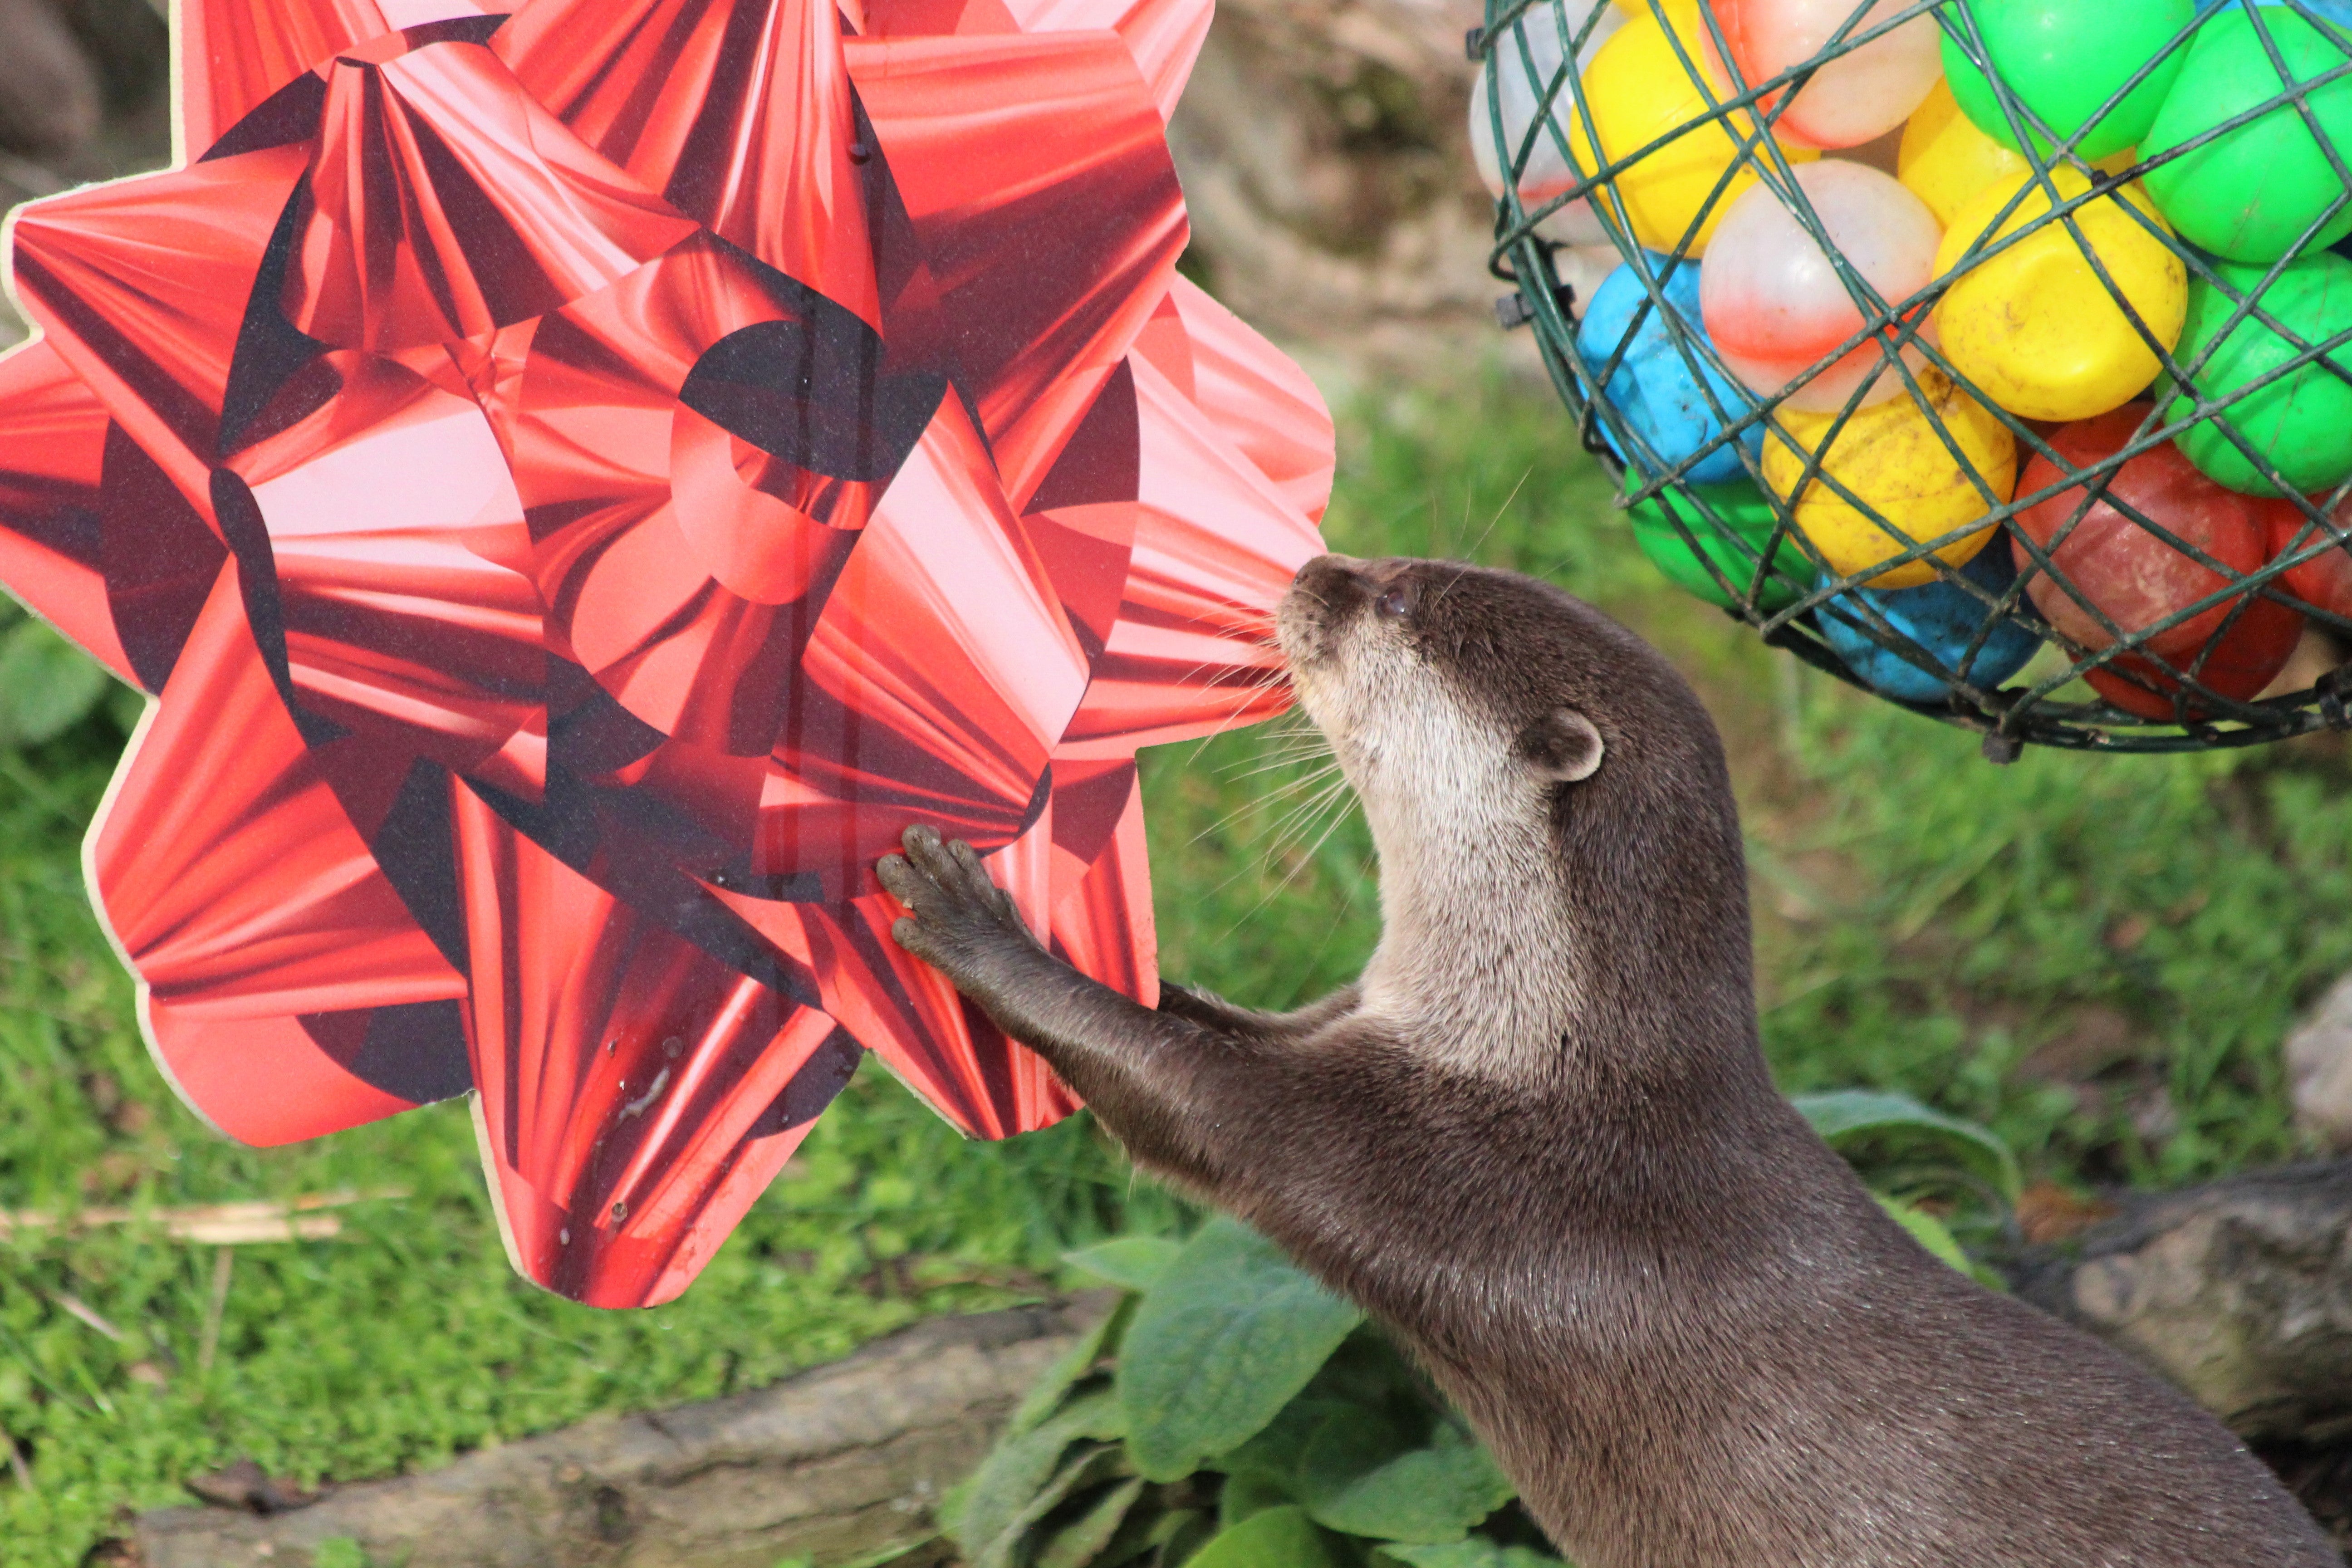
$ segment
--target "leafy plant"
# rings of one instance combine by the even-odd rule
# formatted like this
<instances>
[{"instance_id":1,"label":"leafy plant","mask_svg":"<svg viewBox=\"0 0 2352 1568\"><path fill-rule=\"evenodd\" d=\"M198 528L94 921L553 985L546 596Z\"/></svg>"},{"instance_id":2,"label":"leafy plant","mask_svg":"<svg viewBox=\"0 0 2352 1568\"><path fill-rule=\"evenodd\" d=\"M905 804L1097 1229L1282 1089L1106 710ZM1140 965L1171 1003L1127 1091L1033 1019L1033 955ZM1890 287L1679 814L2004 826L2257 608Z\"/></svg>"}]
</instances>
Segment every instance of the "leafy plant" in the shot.
<instances>
[{"instance_id":1,"label":"leafy plant","mask_svg":"<svg viewBox=\"0 0 2352 1568\"><path fill-rule=\"evenodd\" d=\"M1937 1111L1906 1094L1876 1091L1845 1090L1794 1097L1793 1102L1821 1137L1861 1170L1879 1204L1932 1254L1996 1289L2005 1285L1997 1274L1969 1258L1958 1237L1987 1238L2005 1229L2022 1185L2018 1162L2004 1142L1979 1124Z\"/></svg>"},{"instance_id":2,"label":"leafy plant","mask_svg":"<svg viewBox=\"0 0 2352 1568\"><path fill-rule=\"evenodd\" d=\"M110 680L105 669L47 625L0 595L0 746L37 745L54 739L105 708L116 714L126 729L137 720L137 696Z\"/></svg>"},{"instance_id":3,"label":"leafy plant","mask_svg":"<svg viewBox=\"0 0 2352 1568\"><path fill-rule=\"evenodd\" d=\"M1160 1237L1118 1238L1066 1255L1073 1268L1125 1291L1117 1308L1050 1371L1020 1408L990 1459L949 1502L949 1530L976 1568L1533 1568L1556 1565L1502 1471L1454 1414L1356 1308L1327 1292L1265 1239L1231 1218L1215 1217L1183 1243ZM1975 1269L1942 1218L1953 1190L2007 1207L2019 1189L2015 1158L1990 1132L1899 1095L1849 1091L1804 1097L1798 1107L1832 1145L1859 1157L1881 1203L1935 1254L1965 1272Z\"/></svg>"},{"instance_id":4,"label":"leafy plant","mask_svg":"<svg viewBox=\"0 0 2352 1568\"><path fill-rule=\"evenodd\" d=\"M1393 1547L1391 1568L1529 1568L1558 1560L1529 1551L1541 1538L1512 1504L1514 1489L1474 1437L1356 1308L1329 1294L1264 1238L1231 1218L1212 1218L1187 1241L1123 1237L1068 1255L1073 1267L1127 1291L1118 1307L1053 1368L1015 1415L997 1449L950 1504L950 1528L973 1568L1341 1568ZM1515 1546L1527 1553L1525 1564L1498 1554Z\"/></svg>"}]
</instances>

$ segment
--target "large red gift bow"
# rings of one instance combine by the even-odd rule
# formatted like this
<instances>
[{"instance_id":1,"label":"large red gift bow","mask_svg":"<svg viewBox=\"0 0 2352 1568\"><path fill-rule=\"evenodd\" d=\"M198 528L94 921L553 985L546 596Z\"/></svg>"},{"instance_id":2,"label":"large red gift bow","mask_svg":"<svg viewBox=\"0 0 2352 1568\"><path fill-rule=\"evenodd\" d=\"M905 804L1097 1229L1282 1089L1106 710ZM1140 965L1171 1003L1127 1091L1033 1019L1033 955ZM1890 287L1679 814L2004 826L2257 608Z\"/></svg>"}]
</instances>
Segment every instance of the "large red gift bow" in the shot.
<instances>
[{"instance_id":1,"label":"large red gift bow","mask_svg":"<svg viewBox=\"0 0 2352 1568\"><path fill-rule=\"evenodd\" d=\"M1052 1073L896 948L872 862L919 819L973 841L1039 932L1077 967L1149 1003L1158 982L1134 751L1269 715L1284 702L1268 613L1317 539L1333 463L1329 417L1300 371L1174 271L1188 229L1164 132L1209 20L1209 0L534 0L507 15L459 0L183 0L178 169L32 203L13 224L14 283L41 337L0 363L0 582L115 672L156 696L89 842L93 891L130 966L154 1056L192 1108L230 1136L266 1144L317 1136L469 1090L512 1258L533 1281L601 1306L648 1305L683 1290L868 1050L967 1133L992 1139L1049 1124L1075 1104Z\"/></svg>"}]
</instances>

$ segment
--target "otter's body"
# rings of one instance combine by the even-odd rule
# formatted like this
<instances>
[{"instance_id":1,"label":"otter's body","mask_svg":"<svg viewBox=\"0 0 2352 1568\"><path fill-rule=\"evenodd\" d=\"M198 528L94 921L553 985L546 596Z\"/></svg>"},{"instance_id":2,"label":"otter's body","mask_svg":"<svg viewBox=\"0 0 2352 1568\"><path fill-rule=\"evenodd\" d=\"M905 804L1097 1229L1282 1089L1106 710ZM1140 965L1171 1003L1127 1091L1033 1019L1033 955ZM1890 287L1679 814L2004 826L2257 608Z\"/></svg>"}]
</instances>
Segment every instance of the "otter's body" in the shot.
<instances>
[{"instance_id":1,"label":"otter's body","mask_svg":"<svg viewBox=\"0 0 2352 1568\"><path fill-rule=\"evenodd\" d=\"M1172 985L1149 1011L1056 962L1030 938L971 851L918 829L883 878L913 910L898 937L1054 1066L1140 1162L1249 1220L1391 1327L1485 1436L1539 1520L1580 1568L2312 1568L2339 1561L2308 1518L2228 1432L2158 1380L2074 1330L1966 1280L1916 1247L1772 1088L1757 1045L1742 847L1718 742L1695 696L1655 652L1585 605L1530 580L1443 563L1324 561L1303 570L1280 618L1298 693L1357 786L1381 852L1384 940L1360 984L1294 1016L1258 1015Z\"/></svg>"}]
</instances>

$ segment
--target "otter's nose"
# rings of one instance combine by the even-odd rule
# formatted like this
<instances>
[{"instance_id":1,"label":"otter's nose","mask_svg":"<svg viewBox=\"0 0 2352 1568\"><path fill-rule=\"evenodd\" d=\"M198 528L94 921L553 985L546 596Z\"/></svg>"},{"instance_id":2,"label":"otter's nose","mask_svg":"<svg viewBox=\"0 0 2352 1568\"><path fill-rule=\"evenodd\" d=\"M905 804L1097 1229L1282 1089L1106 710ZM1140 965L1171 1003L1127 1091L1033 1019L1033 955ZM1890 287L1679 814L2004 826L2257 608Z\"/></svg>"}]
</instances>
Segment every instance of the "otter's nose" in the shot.
<instances>
[{"instance_id":1,"label":"otter's nose","mask_svg":"<svg viewBox=\"0 0 2352 1568\"><path fill-rule=\"evenodd\" d=\"M1346 589L1362 585L1371 563L1359 558L1334 552L1315 557L1300 567L1294 577L1293 589L1332 605L1339 602Z\"/></svg>"}]
</instances>

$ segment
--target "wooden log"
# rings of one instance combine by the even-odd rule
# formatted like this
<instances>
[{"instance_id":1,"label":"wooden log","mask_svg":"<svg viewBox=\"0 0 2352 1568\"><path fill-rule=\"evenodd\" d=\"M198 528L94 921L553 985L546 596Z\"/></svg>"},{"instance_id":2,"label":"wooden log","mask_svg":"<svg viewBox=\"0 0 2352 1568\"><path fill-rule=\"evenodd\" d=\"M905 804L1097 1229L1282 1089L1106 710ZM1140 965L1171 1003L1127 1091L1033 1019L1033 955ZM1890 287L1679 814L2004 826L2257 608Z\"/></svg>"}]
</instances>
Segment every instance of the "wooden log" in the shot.
<instances>
[{"instance_id":1,"label":"wooden log","mask_svg":"<svg viewBox=\"0 0 2352 1568\"><path fill-rule=\"evenodd\" d=\"M2020 1295L2102 1337L2166 1376L2247 1439L2345 1548L2352 1548L2352 1162L2329 1162L2255 1173L2182 1191L2123 1199L2119 1214L2063 1246L2039 1249L2016 1273Z\"/></svg>"},{"instance_id":2,"label":"wooden log","mask_svg":"<svg viewBox=\"0 0 2352 1568\"><path fill-rule=\"evenodd\" d=\"M2296 1438L2352 1429L2352 1163L2328 1162L2258 1172L2197 1187L2125 1199L2120 1215L2088 1230L2076 1242L2037 1257L2021 1272L2020 1294L2121 1347L2157 1369L2249 1439Z\"/></svg>"},{"instance_id":3,"label":"wooden log","mask_svg":"<svg viewBox=\"0 0 2352 1568\"><path fill-rule=\"evenodd\" d=\"M824 1568L934 1540L940 1494L974 1469L1018 1398L1111 1300L1105 1291L1057 1304L930 1321L763 1390L659 1412L593 1419L572 1428L475 1453L436 1471L331 1489L310 1505L268 1515L235 1508L178 1508L146 1514L136 1522L135 1548L146 1568L306 1568L321 1542L354 1540L371 1561L454 1568L767 1568L798 1556Z\"/></svg>"}]
</instances>

